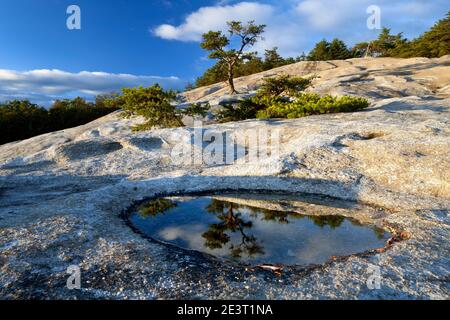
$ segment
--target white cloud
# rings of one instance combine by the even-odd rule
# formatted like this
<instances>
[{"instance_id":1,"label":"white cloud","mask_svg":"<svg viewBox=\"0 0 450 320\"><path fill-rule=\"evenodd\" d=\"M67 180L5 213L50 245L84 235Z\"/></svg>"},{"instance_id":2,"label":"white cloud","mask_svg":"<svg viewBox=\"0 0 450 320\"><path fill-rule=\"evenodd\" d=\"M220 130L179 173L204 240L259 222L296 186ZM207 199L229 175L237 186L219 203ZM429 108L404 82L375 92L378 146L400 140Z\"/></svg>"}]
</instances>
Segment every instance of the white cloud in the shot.
<instances>
[{"instance_id":1,"label":"white cloud","mask_svg":"<svg viewBox=\"0 0 450 320\"><path fill-rule=\"evenodd\" d=\"M164 39L170 40L191 41L197 41L201 40L201 35L205 32L211 30L222 30L226 29L226 22L230 20L246 21L256 20L257 23L266 23L273 14L273 6L251 2L242 2L234 5L203 7L187 16L185 20L181 25L177 26L166 24L161 25L153 30L154 34Z\"/></svg>"},{"instance_id":2,"label":"white cloud","mask_svg":"<svg viewBox=\"0 0 450 320\"><path fill-rule=\"evenodd\" d=\"M47 105L57 98L72 97L80 95L87 98L91 98L96 95L104 93L117 92L123 87L148 86L158 82L162 87L180 88L184 85L183 81L176 77L141 76L128 74L117 74L102 72L92 72L84 71L77 73L72 73L55 69L50 70L46 69L26 71L20 71L0 69L0 101L15 99L29 99L34 102Z\"/></svg>"},{"instance_id":3,"label":"white cloud","mask_svg":"<svg viewBox=\"0 0 450 320\"><path fill-rule=\"evenodd\" d=\"M229 5L227 1L218 1L216 6L203 7L194 12L190 13L180 25L173 25L167 24L161 25L152 30L155 35L163 39L185 41L200 41L202 33L212 30L226 30L226 20L238 20L245 21L254 20L258 23L267 24L264 40L259 42L255 48L261 53L266 49L278 46L281 54L285 56L297 55L304 51L309 51L315 43L324 38L331 40L334 36L340 38L351 45L358 41L368 40L377 36L379 31L367 29L366 22L369 16L366 11L367 7L371 5L380 5L382 26L390 27L394 33L404 31L406 37L415 37L427 29L438 19L443 18L450 7L448 0L436 0L427 2L415 0L266 0L264 4L257 2L240 2Z\"/></svg>"},{"instance_id":4,"label":"white cloud","mask_svg":"<svg viewBox=\"0 0 450 320\"><path fill-rule=\"evenodd\" d=\"M358 16L358 12L364 15L366 9L372 0L360 0L356 2L352 0L336 0L332 1L328 0L305 0L298 3L295 9L301 18L306 20L310 27L325 31L329 30L338 26L353 16Z\"/></svg>"},{"instance_id":5,"label":"white cloud","mask_svg":"<svg viewBox=\"0 0 450 320\"><path fill-rule=\"evenodd\" d=\"M323 31L331 31L335 28L341 29L346 28L351 29L355 32L366 26L362 22L366 21L367 17L366 9L372 5L376 5L380 7L381 13L382 24L388 27L398 25L399 21L407 19L419 19L429 18L430 14L437 13L434 9L445 7L442 0L438 0L431 2L404 0L303 0L296 5L296 11L302 19L305 19L310 27ZM441 13L441 18L446 13L444 9Z\"/></svg>"}]
</instances>

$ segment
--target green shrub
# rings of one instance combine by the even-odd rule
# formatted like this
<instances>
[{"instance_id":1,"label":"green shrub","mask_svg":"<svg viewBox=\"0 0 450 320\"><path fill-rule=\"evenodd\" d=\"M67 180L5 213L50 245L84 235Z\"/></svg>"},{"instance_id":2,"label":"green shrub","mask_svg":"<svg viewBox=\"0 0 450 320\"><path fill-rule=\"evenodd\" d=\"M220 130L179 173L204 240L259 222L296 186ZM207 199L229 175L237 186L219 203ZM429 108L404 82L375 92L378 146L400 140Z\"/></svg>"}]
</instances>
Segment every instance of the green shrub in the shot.
<instances>
[{"instance_id":1,"label":"green shrub","mask_svg":"<svg viewBox=\"0 0 450 320\"><path fill-rule=\"evenodd\" d=\"M222 109L218 111L215 115L216 120L221 123L244 120L248 119L252 119L256 118L257 113L265 107L254 102L254 98L250 98L252 99L247 99L234 106L230 104L224 105Z\"/></svg>"},{"instance_id":2,"label":"green shrub","mask_svg":"<svg viewBox=\"0 0 450 320\"><path fill-rule=\"evenodd\" d=\"M310 86L313 79L313 77L309 78L305 78L292 76L288 75L282 75L272 78L264 79L264 83L263 83L258 91L258 96L265 97L275 97L279 96L283 94L290 96L295 95L295 94L304 90Z\"/></svg>"},{"instance_id":3,"label":"green shrub","mask_svg":"<svg viewBox=\"0 0 450 320\"><path fill-rule=\"evenodd\" d=\"M170 104L176 99L176 93L171 90L165 91L157 84L150 87L126 88L122 88L122 95L115 97L107 103L117 102L126 113L125 116L137 115L145 118L146 122L132 128L136 131L147 130L156 127L178 127L183 126L180 115L176 111L176 106Z\"/></svg>"},{"instance_id":4,"label":"green shrub","mask_svg":"<svg viewBox=\"0 0 450 320\"><path fill-rule=\"evenodd\" d=\"M279 99L268 100L267 103L269 103L266 108L257 113L257 118L297 118L312 115L343 112L352 112L364 109L369 106L369 102L365 98L347 96L335 97L330 95L322 96L312 93L303 93L298 95L291 101L282 101Z\"/></svg>"},{"instance_id":5,"label":"green shrub","mask_svg":"<svg viewBox=\"0 0 450 320\"><path fill-rule=\"evenodd\" d=\"M283 97L282 94L290 96L293 96L306 89L312 82L313 78L308 78L308 79L286 75L282 75L277 77L267 79L266 78L258 91L256 96L248 99L246 99L236 105L225 105L221 110L216 113L216 120L222 123L226 122L237 121L256 118L258 114L262 113L266 109L270 106L284 103L289 100L289 97Z\"/></svg>"},{"instance_id":6,"label":"green shrub","mask_svg":"<svg viewBox=\"0 0 450 320\"><path fill-rule=\"evenodd\" d=\"M193 117L198 116L205 117L207 114L210 108L210 105L208 104L195 103L197 104L192 104L180 111L180 114L183 115Z\"/></svg>"},{"instance_id":7,"label":"green shrub","mask_svg":"<svg viewBox=\"0 0 450 320\"><path fill-rule=\"evenodd\" d=\"M276 118L298 118L311 115L344 112L352 112L364 109L368 107L369 103L365 98L346 96L337 97L329 95L323 96L313 93L300 93L291 98L281 97L256 96L252 98L245 100L236 106L227 105L217 115L217 120L220 122L238 121L257 118L261 119Z\"/></svg>"}]
</instances>

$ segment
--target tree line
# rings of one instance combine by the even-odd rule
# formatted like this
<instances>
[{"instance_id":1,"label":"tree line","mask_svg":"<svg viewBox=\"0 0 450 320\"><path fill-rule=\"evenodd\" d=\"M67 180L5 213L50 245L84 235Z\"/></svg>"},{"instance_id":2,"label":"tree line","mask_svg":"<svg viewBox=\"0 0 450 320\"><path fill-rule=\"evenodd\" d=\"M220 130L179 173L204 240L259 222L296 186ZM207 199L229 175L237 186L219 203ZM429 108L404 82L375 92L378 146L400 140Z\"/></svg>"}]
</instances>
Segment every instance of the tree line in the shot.
<instances>
[{"instance_id":1,"label":"tree line","mask_svg":"<svg viewBox=\"0 0 450 320\"><path fill-rule=\"evenodd\" d=\"M209 57L218 61L194 82L196 83L188 85L187 89L192 89L225 81L230 81L230 68L229 57L236 56L237 58L233 63L233 78L245 76L301 61L314 61L337 60L366 57L396 57L400 58L423 57L434 58L450 54L450 11L445 18L438 21L430 29L415 39L409 40L404 37L402 33L392 34L390 28L383 28L377 38L370 41L358 43L351 47L347 46L344 41L336 38L330 41L324 39L317 43L307 56L304 52L297 57L283 58L278 52L277 47L265 51L264 56L260 58L256 52L246 53L237 49L225 50L225 47L231 43L231 39L219 32L210 31L203 36L202 48L211 52ZM250 34L251 41L247 43L243 42L244 46L251 47L259 36L264 32L265 25L255 26L251 21L246 27L238 22L231 22L229 34L245 40ZM240 51L241 55L237 55Z\"/></svg>"},{"instance_id":2,"label":"tree line","mask_svg":"<svg viewBox=\"0 0 450 320\"><path fill-rule=\"evenodd\" d=\"M56 100L48 110L43 107L26 100L14 100L0 103L0 144L26 139L37 135L73 127L85 124L119 109L119 105L114 105L109 95L101 95L96 97L95 102L88 102L84 99L79 97L72 99Z\"/></svg>"}]
</instances>

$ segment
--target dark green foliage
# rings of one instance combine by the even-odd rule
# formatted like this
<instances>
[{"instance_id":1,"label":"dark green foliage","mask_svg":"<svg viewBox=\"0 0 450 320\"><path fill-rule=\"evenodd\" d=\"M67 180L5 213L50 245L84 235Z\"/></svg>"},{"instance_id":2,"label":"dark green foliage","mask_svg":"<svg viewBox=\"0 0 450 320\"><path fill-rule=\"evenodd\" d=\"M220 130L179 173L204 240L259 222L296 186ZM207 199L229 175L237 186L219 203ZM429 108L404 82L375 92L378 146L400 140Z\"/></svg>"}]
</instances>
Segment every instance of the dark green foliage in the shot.
<instances>
[{"instance_id":1,"label":"dark green foliage","mask_svg":"<svg viewBox=\"0 0 450 320\"><path fill-rule=\"evenodd\" d=\"M56 100L49 110L32 103L26 100L21 101L17 100L6 102L0 104L0 144L26 139L34 136L58 130L60 130L85 124L114 111L119 108L116 106L105 105L102 97L98 97L95 103L86 102L84 99L78 97L74 99Z\"/></svg>"},{"instance_id":2,"label":"dark green foliage","mask_svg":"<svg viewBox=\"0 0 450 320\"><path fill-rule=\"evenodd\" d=\"M0 145L12 141L25 139L46 132L48 125L48 114L47 110L35 104L33 104L26 100L23 101L16 100L7 102L0 105Z\"/></svg>"},{"instance_id":3,"label":"dark green foliage","mask_svg":"<svg viewBox=\"0 0 450 320\"><path fill-rule=\"evenodd\" d=\"M196 104L192 104L180 111L181 114L187 116L193 117L198 116L205 117L207 114L210 108L210 105L208 104L204 104L198 103Z\"/></svg>"},{"instance_id":4,"label":"dark green foliage","mask_svg":"<svg viewBox=\"0 0 450 320\"><path fill-rule=\"evenodd\" d=\"M416 39L409 41L403 38L402 33L394 35L390 34L390 29L386 28L382 29L378 38L372 41L357 43L350 50L342 40L335 39L330 42L323 40L317 43L315 47L307 56L303 53L298 58L284 58L279 55L276 47L270 50L266 50L264 60L254 55L250 60L240 61L235 64L234 69L234 76L237 77L249 75L296 62L309 60L314 61L336 60L363 57L367 54L370 56L397 57L405 58L414 57L440 57L444 55L450 54L450 11L444 19L440 20L428 31ZM195 87L205 86L221 82L226 81L228 77L226 68L223 62L219 61L196 80Z\"/></svg>"},{"instance_id":5,"label":"dark green foliage","mask_svg":"<svg viewBox=\"0 0 450 320\"><path fill-rule=\"evenodd\" d=\"M107 108L116 110L121 109L121 106L115 98L119 95L115 93L110 93L112 94L106 94L96 95L94 105L98 108Z\"/></svg>"},{"instance_id":6,"label":"dark green foliage","mask_svg":"<svg viewBox=\"0 0 450 320\"><path fill-rule=\"evenodd\" d=\"M176 106L172 104L176 97L176 93L171 90L165 91L157 84L149 87L127 88L122 88L122 95L113 98L108 103L115 103L125 110L127 116L135 115L142 116L146 119L145 123L136 126L132 129L137 131L150 129L154 127L176 127L183 126L180 115L176 111Z\"/></svg>"},{"instance_id":7,"label":"dark green foliage","mask_svg":"<svg viewBox=\"0 0 450 320\"><path fill-rule=\"evenodd\" d=\"M305 78L287 75L279 75L281 76L265 79L258 92L259 96L275 97L284 94L290 96L294 95L296 93L304 90L311 85L313 78Z\"/></svg>"},{"instance_id":8,"label":"dark green foliage","mask_svg":"<svg viewBox=\"0 0 450 320\"><path fill-rule=\"evenodd\" d=\"M156 127L178 127L183 126L182 116L206 116L210 107L209 105L193 104L182 110L177 110L174 102L176 98L176 92L162 89L157 83L151 87L123 88L121 95L117 95L104 102L107 104L119 105L125 112L125 117L132 116L142 116L146 119L145 123L132 127L136 131L147 130Z\"/></svg>"},{"instance_id":9,"label":"dark green foliage","mask_svg":"<svg viewBox=\"0 0 450 320\"><path fill-rule=\"evenodd\" d=\"M203 75L197 78L195 85L195 87L199 87L206 86L217 83L223 82L228 80L227 68L224 62L219 60L215 65L205 71ZM263 61L258 57L254 55L247 57L249 59L242 60L237 62L234 67L234 74L235 78L261 72L265 70Z\"/></svg>"},{"instance_id":10,"label":"dark green foliage","mask_svg":"<svg viewBox=\"0 0 450 320\"><path fill-rule=\"evenodd\" d=\"M278 53L277 49L279 48L275 47L273 49L265 50L264 61L264 70L268 70L282 66L286 64L286 62L284 58Z\"/></svg>"},{"instance_id":11,"label":"dark green foliage","mask_svg":"<svg viewBox=\"0 0 450 320\"><path fill-rule=\"evenodd\" d=\"M224 35L221 31L210 31L202 35L203 40L200 47L210 52L208 57L212 59L217 59L223 62L226 67L227 80L232 94L236 92L234 85L235 69L236 64L245 60L251 59L254 54L244 52L245 49L254 45L261 36L266 26L264 25L255 25L253 20L249 22L245 25L238 21L228 21L228 36ZM234 42L235 37L239 43L236 49L228 49L229 45Z\"/></svg>"},{"instance_id":12,"label":"dark green foliage","mask_svg":"<svg viewBox=\"0 0 450 320\"><path fill-rule=\"evenodd\" d=\"M413 43L413 48L415 52L418 48L423 46L422 51L426 51L423 56L430 57L439 57L450 54L450 10L444 19L438 21L431 29L431 30L425 33L418 39Z\"/></svg>"},{"instance_id":13,"label":"dark green foliage","mask_svg":"<svg viewBox=\"0 0 450 320\"><path fill-rule=\"evenodd\" d=\"M306 56L304 55L297 58L287 58L285 59L279 55L276 46L272 49L266 51L264 60L253 54L250 55L245 59L236 63L234 69L234 74L235 78L249 75L269 70L278 67L306 60ZM205 71L205 73L196 79L195 87L199 87L206 86L217 83L227 81L228 78L226 66L223 61L218 61L215 65Z\"/></svg>"},{"instance_id":14,"label":"dark green foliage","mask_svg":"<svg viewBox=\"0 0 450 320\"><path fill-rule=\"evenodd\" d=\"M215 117L218 122L222 123L256 118L257 113L265 107L260 105L254 102L254 99L248 99L243 101L236 105L229 104L224 106L221 110L216 113Z\"/></svg>"},{"instance_id":15,"label":"dark green foliage","mask_svg":"<svg viewBox=\"0 0 450 320\"><path fill-rule=\"evenodd\" d=\"M324 39L316 44L314 48L310 52L308 56L308 60L315 61L320 61L329 60L331 59L330 50L330 43Z\"/></svg>"},{"instance_id":16,"label":"dark green foliage","mask_svg":"<svg viewBox=\"0 0 450 320\"><path fill-rule=\"evenodd\" d=\"M375 40L369 43L368 47L370 56L381 57L385 57L396 56L398 51L400 47L404 46L407 42L407 40L403 38L402 33L399 33L395 35L390 35L390 29L386 28L383 28L378 38Z\"/></svg>"},{"instance_id":17,"label":"dark green foliage","mask_svg":"<svg viewBox=\"0 0 450 320\"><path fill-rule=\"evenodd\" d=\"M432 58L450 54L450 12L448 12L446 18L440 20L428 31L423 34L419 37L410 41L404 38L402 33L392 34L390 28L383 28L380 33L377 39L367 42L357 43L350 51L341 40L335 39L330 43L325 40L320 41L310 53L307 60L322 60L345 59L353 57L362 57L366 56L379 57L397 57L401 58L420 57L425 57Z\"/></svg>"},{"instance_id":18,"label":"dark green foliage","mask_svg":"<svg viewBox=\"0 0 450 320\"><path fill-rule=\"evenodd\" d=\"M236 105L226 105L216 116L219 122L239 121L249 119L259 118L263 119L270 118L297 118L310 115L343 112L353 112L366 108L370 105L367 100L363 98L346 96L338 97L334 97L329 95L323 96L317 94L301 92L311 85L312 78L307 79L296 77L283 76L276 78L266 79L256 96L245 100Z\"/></svg>"},{"instance_id":19,"label":"dark green foliage","mask_svg":"<svg viewBox=\"0 0 450 320\"><path fill-rule=\"evenodd\" d=\"M360 42L362 43L357 43L357 44L353 46L351 50L353 57L358 58L364 57L370 48L370 43L368 42Z\"/></svg>"},{"instance_id":20,"label":"dark green foliage","mask_svg":"<svg viewBox=\"0 0 450 320\"><path fill-rule=\"evenodd\" d=\"M281 97L281 95L293 96L309 87L313 79L314 78L307 78L295 77L287 75L281 75L274 78L264 79L264 82L258 91L257 96L245 100L235 105L225 105L221 110L216 113L216 120L222 123L256 118L259 113L262 112L275 101L286 101L286 97Z\"/></svg>"},{"instance_id":21,"label":"dark green foliage","mask_svg":"<svg viewBox=\"0 0 450 320\"><path fill-rule=\"evenodd\" d=\"M221 61L217 61L213 66L209 68L204 72L202 76L201 76L196 79L195 86L196 88L206 86L217 83L223 82L227 80L227 76L225 66L223 62ZM238 68L236 65L236 70L238 70Z\"/></svg>"},{"instance_id":22,"label":"dark green foliage","mask_svg":"<svg viewBox=\"0 0 450 320\"><path fill-rule=\"evenodd\" d=\"M419 37L410 41L404 38L401 33L394 35L390 34L390 29L383 28L377 39L367 42L357 43L352 50L355 56L361 57L366 55L373 56L408 58L415 57L426 57L430 58L439 57L450 54L450 12L448 12L446 18L440 20L428 31L423 34Z\"/></svg>"},{"instance_id":23,"label":"dark green foliage","mask_svg":"<svg viewBox=\"0 0 450 320\"><path fill-rule=\"evenodd\" d=\"M331 43L324 39L316 44L315 48L310 52L308 56L308 60L314 61L335 60L340 60L347 59L352 57L352 53L347 47L344 42L338 39L334 39Z\"/></svg>"},{"instance_id":24,"label":"dark green foliage","mask_svg":"<svg viewBox=\"0 0 450 320\"><path fill-rule=\"evenodd\" d=\"M375 56L392 56L396 49L397 48L403 45L407 41L402 36L402 32L395 35L390 35L390 29L386 28L383 28L379 35L378 39L372 42L372 51Z\"/></svg>"},{"instance_id":25,"label":"dark green foliage","mask_svg":"<svg viewBox=\"0 0 450 320\"><path fill-rule=\"evenodd\" d=\"M85 124L121 108L129 114L140 115L146 118L147 122L133 129L140 130L148 129L155 126L171 127L182 126L181 115L171 103L175 98L176 94L172 91L165 91L157 85L147 88L124 88L122 95L113 94L97 96L94 103L88 102L84 99L79 97L72 99L56 100L48 110L26 101L12 101L0 104L0 144L29 138L41 134L73 127ZM191 108L186 112L202 114L206 111L205 107L196 106Z\"/></svg>"},{"instance_id":26,"label":"dark green foliage","mask_svg":"<svg viewBox=\"0 0 450 320\"><path fill-rule=\"evenodd\" d=\"M428 31L418 38L406 44L399 48L396 56L405 58L418 56L431 58L435 57L439 57L450 54L450 12L448 12L446 18L440 20Z\"/></svg>"},{"instance_id":27,"label":"dark green foliage","mask_svg":"<svg viewBox=\"0 0 450 320\"><path fill-rule=\"evenodd\" d=\"M345 96L339 97L329 96L331 95L322 96L311 93L301 93L294 98L293 101L288 101L277 98L271 98L266 100L267 108L258 112L257 117L260 118L297 118L312 115L343 112L353 112L367 108L369 104L365 98Z\"/></svg>"},{"instance_id":28,"label":"dark green foliage","mask_svg":"<svg viewBox=\"0 0 450 320\"><path fill-rule=\"evenodd\" d=\"M391 35L389 28L383 28L378 38L369 42L362 42L357 44L350 50L342 40L335 39L330 42L323 40L317 43L315 47L307 56L303 53L299 58L282 58L278 53L276 47L270 50L266 50L264 61L255 56L247 62L236 63L235 68L235 77L249 75L296 62L308 60L318 61L348 59L354 57L363 57L367 53L371 56L398 57L406 58L411 57L439 57L450 53L450 11L446 18L439 21L432 28L417 39L410 41L403 38L402 33ZM227 80L227 72L222 63L218 63L206 71L202 76L197 79L195 86L198 87L209 85Z\"/></svg>"},{"instance_id":29,"label":"dark green foliage","mask_svg":"<svg viewBox=\"0 0 450 320\"><path fill-rule=\"evenodd\" d=\"M245 60L238 62L236 65L234 74L236 78L239 77L256 73L261 72L265 70L264 65L264 63L261 58L257 57L256 54L252 53L252 54L248 56Z\"/></svg>"},{"instance_id":30,"label":"dark green foliage","mask_svg":"<svg viewBox=\"0 0 450 320\"><path fill-rule=\"evenodd\" d=\"M50 131L60 130L77 126L90 122L111 112L119 109L119 106L105 105L104 101L102 97L98 97L98 104L90 103L82 98L78 97L73 99L56 100L50 108L48 112L49 122L49 127Z\"/></svg>"},{"instance_id":31,"label":"dark green foliage","mask_svg":"<svg viewBox=\"0 0 450 320\"><path fill-rule=\"evenodd\" d=\"M329 47L331 59L334 60L343 60L347 59L352 58L352 54L351 52L343 41L336 38L330 43Z\"/></svg>"}]
</instances>

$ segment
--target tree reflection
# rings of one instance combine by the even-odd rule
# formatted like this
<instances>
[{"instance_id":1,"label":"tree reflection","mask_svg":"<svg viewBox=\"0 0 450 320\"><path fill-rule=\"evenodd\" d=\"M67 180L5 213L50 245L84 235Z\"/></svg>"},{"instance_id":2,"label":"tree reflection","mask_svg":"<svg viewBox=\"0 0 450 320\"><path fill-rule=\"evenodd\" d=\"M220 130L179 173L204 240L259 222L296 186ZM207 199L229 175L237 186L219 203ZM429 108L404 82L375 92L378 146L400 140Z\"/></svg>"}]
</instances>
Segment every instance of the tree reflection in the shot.
<instances>
[{"instance_id":1,"label":"tree reflection","mask_svg":"<svg viewBox=\"0 0 450 320\"><path fill-rule=\"evenodd\" d=\"M323 228L323 227L328 226L332 229L334 229L340 226L344 222L345 218L346 217L341 216L337 216L333 215L325 216L321 215L323 216L308 216L309 219L313 221L315 225L320 227Z\"/></svg>"},{"instance_id":2,"label":"tree reflection","mask_svg":"<svg viewBox=\"0 0 450 320\"><path fill-rule=\"evenodd\" d=\"M311 216L302 214L292 211L284 211L264 209L265 208L246 207L255 217L262 213L264 221L275 221L282 224L287 224L291 221L287 218L296 219L300 219L307 218L311 220L315 225L322 228L328 226L334 229L340 226L344 222L346 218L342 216L326 215L328 216L323 215Z\"/></svg>"},{"instance_id":3,"label":"tree reflection","mask_svg":"<svg viewBox=\"0 0 450 320\"><path fill-rule=\"evenodd\" d=\"M282 205L284 211L254 207L226 201L211 199L210 203L205 207L200 208L211 214L214 214L218 221L207 225L207 231L201 234L204 241L204 246L212 250L226 248L229 250L229 255L236 259L240 259L244 257L251 257L265 254L264 248L260 241L250 232L253 226L252 220L257 221L257 220L282 224L288 224L298 219L307 219L320 228L328 227L332 229L336 229L342 225L348 219L353 225L362 226L357 220L336 215L322 215L312 216L293 211L289 205ZM167 198L158 198L145 203L139 209L139 215L144 218L153 217L166 213L178 206L176 202ZM385 230L374 227L372 229L380 240L385 236ZM244 218L246 214L248 219ZM180 209L184 209L182 205Z\"/></svg>"},{"instance_id":4,"label":"tree reflection","mask_svg":"<svg viewBox=\"0 0 450 320\"><path fill-rule=\"evenodd\" d=\"M210 213L216 214L220 222L209 225L208 231L207 231L201 235L205 240L205 246L211 249L218 249L230 242L230 235L226 232L236 233L240 233L241 242L236 244L229 244L230 255L235 258L241 258L242 255L253 256L259 254L264 254L263 246L259 244L257 239L253 235L249 235L248 231L253 225L251 221L246 221L242 219L242 214L238 211L244 207L238 204L212 199L206 210Z\"/></svg>"},{"instance_id":5,"label":"tree reflection","mask_svg":"<svg viewBox=\"0 0 450 320\"><path fill-rule=\"evenodd\" d=\"M262 214L263 215L262 220L267 221L275 221L281 224L288 224L289 222L288 217L294 213L286 211L271 210L262 208L251 207L247 206L242 206L249 210L252 217L257 217Z\"/></svg>"},{"instance_id":6,"label":"tree reflection","mask_svg":"<svg viewBox=\"0 0 450 320\"><path fill-rule=\"evenodd\" d=\"M177 207L177 203L174 201L168 199L162 198L158 198L160 199L155 199L145 203L144 204L140 206L139 211L138 209L139 214L142 218L153 217L157 216L158 214L162 214L169 210L170 209Z\"/></svg>"}]
</instances>

